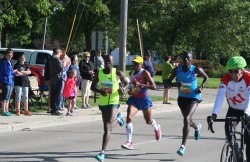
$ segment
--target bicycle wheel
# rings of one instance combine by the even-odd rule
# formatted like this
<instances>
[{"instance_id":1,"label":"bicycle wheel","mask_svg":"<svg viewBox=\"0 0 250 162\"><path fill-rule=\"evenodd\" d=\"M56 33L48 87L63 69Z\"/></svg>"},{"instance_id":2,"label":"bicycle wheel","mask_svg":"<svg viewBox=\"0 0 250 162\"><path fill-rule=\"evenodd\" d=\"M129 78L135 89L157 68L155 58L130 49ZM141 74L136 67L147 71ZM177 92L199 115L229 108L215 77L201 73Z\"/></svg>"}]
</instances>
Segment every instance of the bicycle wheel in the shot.
<instances>
[{"instance_id":1,"label":"bicycle wheel","mask_svg":"<svg viewBox=\"0 0 250 162\"><path fill-rule=\"evenodd\" d=\"M235 154L234 146L231 144L227 142L226 142L223 147L222 149L220 162L238 162L237 159L236 155Z\"/></svg>"},{"instance_id":2,"label":"bicycle wheel","mask_svg":"<svg viewBox=\"0 0 250 162\"><path fill-rule=\"evenodd\" d=\"M239 147L238 143L235 142L234 144L234 148L236 159L237 157L237 162L244 162L244 154L240 148Z\"/></svg>"}]
</instances>

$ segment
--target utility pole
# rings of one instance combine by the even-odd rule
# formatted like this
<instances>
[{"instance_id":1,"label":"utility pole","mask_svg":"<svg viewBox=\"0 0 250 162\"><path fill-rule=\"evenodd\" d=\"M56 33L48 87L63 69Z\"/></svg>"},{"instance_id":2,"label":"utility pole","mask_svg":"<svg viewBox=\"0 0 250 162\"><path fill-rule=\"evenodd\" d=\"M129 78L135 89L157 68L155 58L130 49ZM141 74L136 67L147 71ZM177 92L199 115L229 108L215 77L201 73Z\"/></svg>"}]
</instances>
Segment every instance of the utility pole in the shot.
<instances>
[{"instance_id":1,"label":"utility pole","mask_svg":"<svg viewBox=\"0 0 250 162\"><path fill-rule=\"evenodd\" d=\"M43 45L42 49L44 50L46 38L46 34L47 24L47 18L46 16L45 23L44 34Z\"/></svg>"},{"instance_id":2,"label":"utility pole","mask_svg":"<svg viewBox=\"0 0 250 162\"><path fill-rule=\"evenodd\" d=\"M126 56L127 50L126 52L127 36L127 23L128 7L128 0L121 0L121 4L120 19L120 32L119 49L119 70L120 70L125 73L126 69Z\"/></svg>"}]
</instances>

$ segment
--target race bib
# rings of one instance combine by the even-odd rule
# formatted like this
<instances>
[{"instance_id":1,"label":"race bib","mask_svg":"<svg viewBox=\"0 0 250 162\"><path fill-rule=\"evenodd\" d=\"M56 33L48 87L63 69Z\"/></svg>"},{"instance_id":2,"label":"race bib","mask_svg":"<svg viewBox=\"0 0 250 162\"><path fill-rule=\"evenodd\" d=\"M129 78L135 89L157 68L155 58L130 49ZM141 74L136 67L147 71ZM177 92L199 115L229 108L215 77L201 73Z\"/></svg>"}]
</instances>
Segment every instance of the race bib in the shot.
<instances>
[{"instance_id":1,"label":"race bib","mask_svg":"<svg viewBox=\"0 0 250 162\"><path fill-rule=\"evenodd\" d=\"M190 94L191 92L191 83L182 83L181 87L180 88L180 92L184 94Z\"/></svg>"},{"instance_id":2,"label":"race bib","mask_svg":"<svg viewBox=\"0 0 250 162\"><path fill-rule=\"evenodd\" d=\"M107 93L111 93L112 92L113 84L112 82L104 81L101 82L102 88L101 86L102 90L109 92Z\"/></svg>"}]
</instances>

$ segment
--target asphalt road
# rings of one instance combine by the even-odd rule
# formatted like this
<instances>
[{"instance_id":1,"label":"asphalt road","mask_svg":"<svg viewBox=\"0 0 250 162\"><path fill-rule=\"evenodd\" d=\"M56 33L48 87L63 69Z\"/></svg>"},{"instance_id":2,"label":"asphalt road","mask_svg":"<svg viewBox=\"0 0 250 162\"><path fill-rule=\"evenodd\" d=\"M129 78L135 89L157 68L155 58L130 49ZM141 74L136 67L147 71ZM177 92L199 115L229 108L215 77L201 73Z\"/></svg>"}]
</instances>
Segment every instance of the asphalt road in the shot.
<instances>
[{"instance_id":1,"label":"asphalt road","mask_svg":"<svg viewBox=\"0 0 250 162\"><path fill-rule=\"evenodd\" d=\"M134 120L134 134L133 138L134 150L125 150L120 147L126 140L125 127L116 126L111 137L106 154L106 158L105 162L138 162L142 161L155 162L165 162L169 161L180 162L218 162L220 157L220 152L225 140L223 124L219 123L214 126L216 132L213 134L207 130L206 118L211 112L211 108L199 107L194 116L195 121L202 123L203 127L202 128L201 138L198 142L193 139L194 130L190 129L189 138L187 142L185 155L182 157L176 154L181 142L182 122L182 118L179 109L167 112L157 113L152 115L161 126L163 135L161 141L155 141L153 129L151 126L145 124L140 111ZM75 124L27 130L13 132L0 134L1 143L0 152L0 161L51 161L74 162L95 162L94 156L100 151L103 130L101 121L95 121ZM223 109L219 117L224 117L226 109Z\"/></svg>"}]
</instances>

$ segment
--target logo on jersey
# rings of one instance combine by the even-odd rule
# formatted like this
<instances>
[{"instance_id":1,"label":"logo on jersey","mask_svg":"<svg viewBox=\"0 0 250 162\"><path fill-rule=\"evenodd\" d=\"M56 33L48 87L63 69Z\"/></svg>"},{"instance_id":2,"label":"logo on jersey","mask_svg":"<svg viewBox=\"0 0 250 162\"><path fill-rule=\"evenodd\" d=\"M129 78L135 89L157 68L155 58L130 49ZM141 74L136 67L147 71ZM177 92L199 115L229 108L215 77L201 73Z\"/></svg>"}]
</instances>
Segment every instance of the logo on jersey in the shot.
<instances>
[{"instance_id":1,"label":"logo on jersey","mask_svg":"<svg viewBox=\"0 0 250 162\"><path fill-rule=\"evenodd\" d=\"M221 89L225 88L224 84L220 84L219 89Z\"/></svg>"},{"instance_id":2,"label":"logo on jersey","mask_svg":"<svg viewBox=\"0 0 250 162\"><path fill-rule=\"evenodd\" d=\"M242 94L238 93L237 96L233 96L232 98L228 98L229 101L230 99L235 106L237 103L241 103L245 101L245 99L240 95Z\"/></svg>"}]
</instances>

